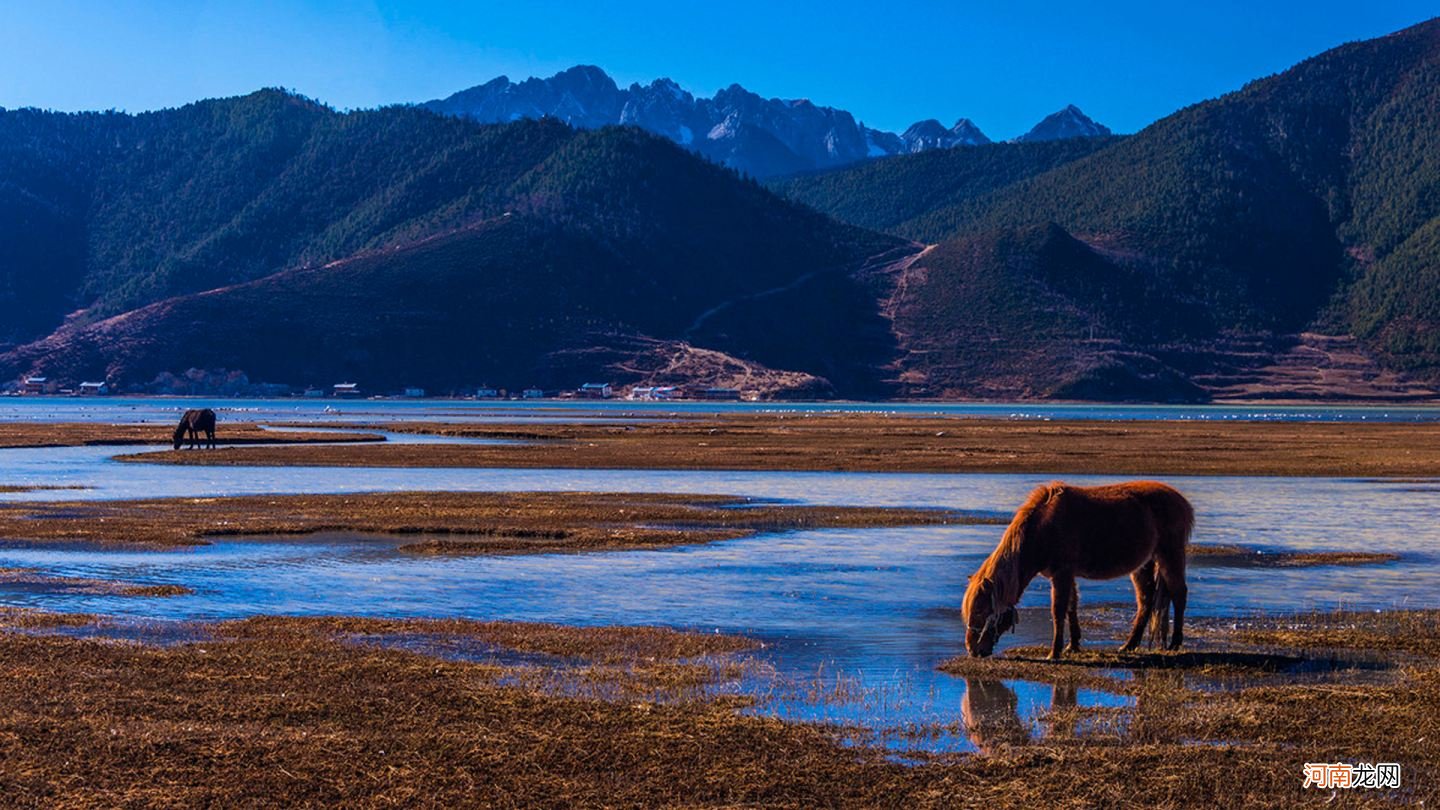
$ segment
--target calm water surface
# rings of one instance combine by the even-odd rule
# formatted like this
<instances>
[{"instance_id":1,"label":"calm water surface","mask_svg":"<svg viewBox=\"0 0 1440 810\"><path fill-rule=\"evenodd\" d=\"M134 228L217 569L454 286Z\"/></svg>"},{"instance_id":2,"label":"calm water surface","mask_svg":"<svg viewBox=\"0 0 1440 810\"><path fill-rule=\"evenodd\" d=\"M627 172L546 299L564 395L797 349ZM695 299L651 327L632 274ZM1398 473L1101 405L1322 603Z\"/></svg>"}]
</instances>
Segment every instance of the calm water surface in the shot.
<instances>
[{"instance_id":1,"label":"calm water surface","mask_svg":"<svg viewBox=\"0 0 1440 810\"><path fill-rule=\"evenodd\" d=\"M345 400L325 399L161 398L0 397L0 421L90 421L120 423L173 423L185 408L212 407L223 421L327 421L556 422L611 421L628 418L735 413L873 413L900 416L962 416L1027 419L1159 420L1170 419L1239 421L1364 421L1411 422L1440 420L1440 406L1199 405L1140 405L962 402L653 402L614 400Z\"/></svg>"}]
</instances>

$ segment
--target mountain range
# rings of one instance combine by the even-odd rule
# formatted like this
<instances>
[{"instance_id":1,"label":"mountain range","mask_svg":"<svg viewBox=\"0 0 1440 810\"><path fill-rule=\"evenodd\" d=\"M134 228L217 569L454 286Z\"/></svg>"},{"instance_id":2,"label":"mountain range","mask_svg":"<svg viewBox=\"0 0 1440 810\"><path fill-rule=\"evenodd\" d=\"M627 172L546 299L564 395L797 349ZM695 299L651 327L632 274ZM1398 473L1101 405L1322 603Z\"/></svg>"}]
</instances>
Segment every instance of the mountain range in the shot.
<instances>
[{"instance_id":1,"label":"mountain range","mask_svg":"<svg viewBox=\"0 0 1440 810\"><path fill-rule=\"evenodd\" d=\"M780 183L774 188L840 219L938 246L915 270L933 284L955 274L949 293L911 285L914 307L954 314L953 330L973 333L966 340L1020 346L1031 359L1025 387L1057 394L1104 395L1086 377L1149 379L1153 369L1200 385L1200 394L1264 395L1306 355L1319 370L1307 385L1318 392L1343 376L1361 390L1414 391L1393 375L1407 371L1432 384L1440 367L1440 31L1440 21L1433 20L1389 36L1342 46L1216 100L1190 106L1126 138L1090 139L1066 155L1058 144L1014 143L891 159ZM969 370L945 365L947 353L976 362L954 334L950 345L914 356L929 372L911 369L912 394L972 391ZM948 307L1002 279L1006 295L968 303L965 311L984 313L983 327ZM1036 334L1033 312L1046 312L1051 334ZM1336 357L1334 339L1353 340ZM1066 378L1058 368L1089 369Z\"/></svg>"},{"instance_id":2,"label":"mountain range","mask_svg":"<svg viewBox=\"0 0 1440 810\"><path fill-rule=\"evenodd\" d=\"M531 78L516 83L504 76L422 105L433 111L486 123L502 123L525 119L554 118L581 129L614 124L633 125L665 137L722 164L759 179L831 168L879 157L990 143L990 139L969 119L962 118L948 129L934 119L917 122L900 134L874 129L857 122L851 113L799 99L766 99L734 83L710 98L696 97L668 78L622 88L598 66L578 66L545 78ZM1073 105L1044 119L1018 140L1030 141L1108 135L1110 130L1092 121Z\"/></svg>"},{"instance_id":3,"label":"mountain range","mask_svg":"<svg viewBox=\"0 0 1440 810\"><path fill-rule=\"evenodd\" d=\"M172 390L176 379L239 379L297 387L355 380L367 389L570 386L586 381L728 385L775 396L1048 398L1164 401L1270 397L1421 399L1440 381L1440 19L1377 39L1344 45L1226 95L1185 108L1130 136L1112 136L1063 111L1041 134L1086 131L1088 137L985 143L860 159L758 182L674 130L658 134L667 104L703 106L675 86L644 105L588 70L570 76L612 106L590 106L573 88L552 99L575 118L544 114L491 124L416 105L345 113L278 89L143 114L0 111L0 378L107 379L120 390ZM765 100L733 118L731 145L771 143L776 168L795 152L752 122L783 129L781 110ZM794 102L807 126L836 128L849 114ZM969 137L967 128L924 125L917 138ZM734 112L757 98L738 90L716 94Z\"/></svg>"}]
</instances>

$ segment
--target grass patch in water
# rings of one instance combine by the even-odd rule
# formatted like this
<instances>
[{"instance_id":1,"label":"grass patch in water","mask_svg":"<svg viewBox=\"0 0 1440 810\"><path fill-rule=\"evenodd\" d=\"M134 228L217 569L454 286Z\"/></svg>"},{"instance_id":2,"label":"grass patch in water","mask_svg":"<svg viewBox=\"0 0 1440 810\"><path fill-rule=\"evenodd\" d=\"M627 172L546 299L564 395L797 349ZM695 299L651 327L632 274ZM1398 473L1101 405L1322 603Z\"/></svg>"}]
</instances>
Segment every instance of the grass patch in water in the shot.
<instances>
[{"instance_id":1,"label":"grass patch in water","mask_svg":"<svg viewBox=\"0 0 1440 810\"><path fill-rule=\"evenodd\" d=\"M1233 544L1213 544L1193 543L1188 546L1189 556L1203 564L1261 568L1289 568L1334 565L1352 566L1382 564L1399 560L1401 555L1387 552L1344 551L1263 551Z\"/></svg>"},{"instance_id":2,"label":"grass patch in water","mask_svg":"<svg viewBox=\"0 0 1440 810\"><path fill-rule=\"evenodd\" d=\"M648 548L743 536L757 531L972 523L986 520L945 510L868 507L843 507L761 504L726 496L563 492L506 493L405 492L340 495L251 496L92 502L0 503L0 538L178 546L205 542L205 538L345 532L393 534L487 535L497 539L491 548L508 552ZM422 545L416 552L437 552Z\"/></svg>"},{"instance_id":3,"label":"grass patch in water","mask_svg":"<svg viewBox=\"0 0 1440 810\"><path fill-rule=\"evenodd\" d=\"M1264 475L1340 477L1429 475L1440 465L1440 423L1239 422L1194 420L1121 422L1074 420L1035 421L963 417L900 417L882 414L798 414L752 413L698 418L679 417L628 424L488 424L396 423L371 426L393 432L517 440L505 445L378 444L371 446L251 447L204 453L154 453L123 456L126 461L210 465L318 465L322 466L769 470L902 472L965 472L1133 475Z\"/></svg>"},{"instance_id":4,"label":"grass patch in water","mask_svg":"<svg viewBox=\"0 0 1440 810\"><path fill-rule=\"evenodd\" d=\"M193 590L184 586L172 584L144 585L118 581L47 574L39 570L27 568L0 568L0 588L16 588L32 591L101 596L167 597L192 594Z\"/></svg>"}]
</instances>

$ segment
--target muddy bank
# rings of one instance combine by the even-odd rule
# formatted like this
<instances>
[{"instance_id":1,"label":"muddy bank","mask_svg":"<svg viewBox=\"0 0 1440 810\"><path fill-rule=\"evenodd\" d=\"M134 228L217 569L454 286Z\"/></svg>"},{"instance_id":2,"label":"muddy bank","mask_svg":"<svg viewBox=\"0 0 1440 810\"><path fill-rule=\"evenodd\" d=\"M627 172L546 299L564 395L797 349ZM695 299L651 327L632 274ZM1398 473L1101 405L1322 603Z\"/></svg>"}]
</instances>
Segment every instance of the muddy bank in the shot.
<instances>
[{"instance_id":1,"label":"muddy bank","mask_svg":"<svg viewBox=\"0 0 1440 810\"><path fill-rule=\"evenodd\" d=\"M174 464L574 468L686 469L918 472L968 472L1143 475L1252 475L1353 477L1430 476L1440 467L1440 424L1367 424L1320 422L1153 422L1045 421L845 415L763 414L618 425L458 425L409 423L365 426L390 431L517 441L498 445L386 445L330 447L246 447L206 454L145 454L125 456L126 460Z\"/></svg>"},{"instance_id":2,"label":"muddy bank","mask_svg":"<svg viewBox=\"0 0 1440 810\"><path fill-rule=\"evenodd\" d=\"M0 536L12 540L147 544L165 546L196 544L208 537L353 532L392 535L443 535L418 538L406 551L425 554L612 550L661 547L741 537L763 530L913 525L991 521L945 510L755 504L744 499L720 496L581 493L438 493L416 492L349 495L264 496L100 502L0 503Z\"/></svg>"}]
</instances>

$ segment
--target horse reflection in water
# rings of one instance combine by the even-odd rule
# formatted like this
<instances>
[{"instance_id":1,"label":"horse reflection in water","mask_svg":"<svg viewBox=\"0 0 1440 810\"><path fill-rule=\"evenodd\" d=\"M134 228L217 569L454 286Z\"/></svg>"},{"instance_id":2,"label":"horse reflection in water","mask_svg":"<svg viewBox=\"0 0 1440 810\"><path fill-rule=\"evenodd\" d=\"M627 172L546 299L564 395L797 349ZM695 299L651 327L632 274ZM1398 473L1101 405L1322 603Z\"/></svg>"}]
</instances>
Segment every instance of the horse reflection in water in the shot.
<instances>
[{"instance_id":1,"label":"horse reflection in water","mask_svg":"<svg viewBox=\"0 0 1440 810\"><path fill-rule=\"evenodd\" d=\"M961 701L961 711L968 738L980 753L989 755L1004 747L1022 745L1032 740L1036 735L1031 725L1021 716L1016 692L1000 680L990 679L965 678L966 689ZM1077 732L1078 689L1073 685L1057 684L1052 687L1052 693L1048 724L1041 728L1040 737L1073 737Z\"/></svg>"}]
</instances>

